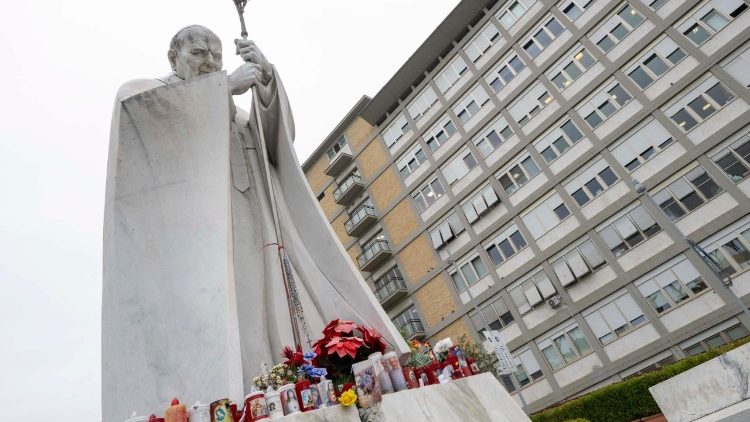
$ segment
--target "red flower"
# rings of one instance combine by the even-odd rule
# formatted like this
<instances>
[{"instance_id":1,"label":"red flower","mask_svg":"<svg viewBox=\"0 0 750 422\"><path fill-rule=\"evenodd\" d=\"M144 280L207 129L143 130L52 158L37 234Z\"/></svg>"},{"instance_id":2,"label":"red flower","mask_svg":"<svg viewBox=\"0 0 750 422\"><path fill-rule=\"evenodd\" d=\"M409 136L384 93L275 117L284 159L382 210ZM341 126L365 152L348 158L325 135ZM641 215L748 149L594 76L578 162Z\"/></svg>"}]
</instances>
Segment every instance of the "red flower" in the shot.
<instances>
[{"instance_id":1,"label":"red flower","mask_svg":"<svg viewBox=\"0 0 750 422\"><path fill-rule=\"evenodd\" d=\"M340 336L344 334L352 334L355 327L355 322L349 321L337 319L333 320L324 328L323 333L324 336L330 338L337 336Z\"/></svg>"},{"instance_id":2,"label":"red flower","mask_svg":"<svg viewBox=\"0 0 750 422\"><path fill-rule=\"evenodd\" d=\"M341 358L349 355L352 359L356 358L357 352L360 347L365 346L363 340L357 337L343 337L335 336L324 346L330 350L328 350L330 354L336 353Z\"/></svg>"},{"instance_id":3,"label":"red flower","mask_svg":"<svg viewBox=\"0 0 750 422\"><path fill-rule=\"evenodd\" d=\"M382 334L374 328L368 328L363 325L358 325L357 328L359 330L363 333L363 339L366 346L370 348L374 352L383 352L387 347L383 340Z\"/></svg>"},{"instance_id":4,"label":"red flower","mask_svg":"<svg viewBox=\"0 0 750 422\"><path fill-rule=\"evenodd\" d=\"M292 351L292 350L289 346L285 346L281 354L287 359L284 363L289 366L297 368L301 366L304 362L304 356L300 345L296 346L296 351Z\"/></svg>"}]
</instances>

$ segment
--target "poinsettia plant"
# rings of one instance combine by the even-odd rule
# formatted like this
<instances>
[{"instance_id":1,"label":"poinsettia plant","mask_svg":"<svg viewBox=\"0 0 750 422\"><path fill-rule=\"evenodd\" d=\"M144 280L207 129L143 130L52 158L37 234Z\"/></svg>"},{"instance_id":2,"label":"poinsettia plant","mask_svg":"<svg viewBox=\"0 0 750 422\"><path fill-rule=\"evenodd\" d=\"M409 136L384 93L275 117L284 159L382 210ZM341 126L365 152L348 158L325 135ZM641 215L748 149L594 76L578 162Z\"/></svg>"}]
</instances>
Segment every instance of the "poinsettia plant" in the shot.
<instances>
[{"instance_id":1,"label":"poinsettia plant","mask_svg":"<svg viewBox=\"0 0 750 422\"><path fill-rule=\"evenodd\" d=\"M382 336L377 330L346 320L334 319L323 330L323 337L315 342L312 346L316 355L312 362L314 366L326 369L330 377L341 383L351 380L351 368L354 363L366 360L370 354L377 352L384 352L387 348Z\"/></svg>"}]
</instances>

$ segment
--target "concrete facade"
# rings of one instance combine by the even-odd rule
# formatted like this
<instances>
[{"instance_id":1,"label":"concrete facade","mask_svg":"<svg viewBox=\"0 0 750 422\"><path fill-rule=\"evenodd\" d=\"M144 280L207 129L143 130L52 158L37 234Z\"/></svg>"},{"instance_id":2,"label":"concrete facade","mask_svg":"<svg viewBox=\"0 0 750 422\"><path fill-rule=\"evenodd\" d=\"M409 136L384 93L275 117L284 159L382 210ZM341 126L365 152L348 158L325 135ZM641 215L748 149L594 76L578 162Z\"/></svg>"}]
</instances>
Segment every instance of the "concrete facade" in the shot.
<instances>
[{"instance_id":1,"label":"concrete facade","mask_svg":"<svg viewBox=\"0 0 750 422\"><path fill-rule=\"evenodd\" d=\"M750 320L743 316L735 296L750 303L750 177L750 125L750 91L741 66L750 63L750 16L743 1L668 0L664 1L473 1L463 0L372 100L365 96L302 166L334 228L342 218L363 221L359 236L340 236L343 245L357 256L375 239L381 242L363 274L391 318L411 336L435 340L467 334L479 343L485 324L500 330L519 366L514 380L503 380L516 397L520 390L531 412L750 333ZM362 176L363 192L342 207L334 204L331 191L355 171ZM686 240L690 239L714 255L735 281L730 290ZM352 152L348 165L332 175L320 176L341 154L332 145L345 143ZM359 219L364 206L373 218ZM636 192L637 181L645 187L645 193Z\"/></svg>"}]
</instances>

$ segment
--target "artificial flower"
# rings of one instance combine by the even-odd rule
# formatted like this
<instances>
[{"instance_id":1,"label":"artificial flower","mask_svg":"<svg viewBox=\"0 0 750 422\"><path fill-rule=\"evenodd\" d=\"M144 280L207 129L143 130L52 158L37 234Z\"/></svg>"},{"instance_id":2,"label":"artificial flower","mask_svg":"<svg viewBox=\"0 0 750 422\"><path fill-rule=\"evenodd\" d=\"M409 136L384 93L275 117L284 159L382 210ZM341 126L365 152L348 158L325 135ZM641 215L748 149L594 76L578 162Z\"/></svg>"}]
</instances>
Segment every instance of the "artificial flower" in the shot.
<instances>
[{"instance_id":1,"label":"artificial flower","mask_svg":"<svg viewBox=\"0 0 750 422\"><path fill-rule=\"evenodd\" d=\"M323 333L325 337L329 337L340 336L344 334L352 334L353 331L356 325L353 321L334 319L324 328Z\"/></svg>"},{"instance_id":2,"label":"artificial flower","mask_svg":"<svg viewBox=\"0 0 750 422\"><path fill-rule=\"evenodd\" d=\"M341 358L348 356L355 359L359 348L365 345L363 340L357 337L333 337L326 345L330 354L336 353Z\"/></svg>"},{"instance_id":3,"label":"artificial flower","mask_svg":"<svg viewBox=\"0 0 750 422\"><path fill-rule=\"evenodd\" d=\"M357 395L354 391L354 390L350 388L343 393L339 399L339 401L343 406L347 407L353 405L357 400Z\"/></svg>"},{"instance_id":4,"label":"artificial flower","mask_svg":"<svg viewBox=\"0 0 750 422\"><path fill-rule=\"evenodd\" d=\"M374 328L368 328L363 325L358 325L357 328L359 330L363 333L363 340L366 346L373 350L371 352L384 352L387 347L383 340L382 334Z\"/></svg>"},{"instance_id":5,"label":"artificial flower","mask_svg":"<svg viewBox=\"0 0 750 422\"><path fill-rule=\"evenodd\" d=\"M297 368L304 363L304 355L302 351L301 346L297 345L296 350L297 351L293 351L288 345L283 348L282 354L287 360L283 363L291 367Z\"/></svg>"}]
</instances>

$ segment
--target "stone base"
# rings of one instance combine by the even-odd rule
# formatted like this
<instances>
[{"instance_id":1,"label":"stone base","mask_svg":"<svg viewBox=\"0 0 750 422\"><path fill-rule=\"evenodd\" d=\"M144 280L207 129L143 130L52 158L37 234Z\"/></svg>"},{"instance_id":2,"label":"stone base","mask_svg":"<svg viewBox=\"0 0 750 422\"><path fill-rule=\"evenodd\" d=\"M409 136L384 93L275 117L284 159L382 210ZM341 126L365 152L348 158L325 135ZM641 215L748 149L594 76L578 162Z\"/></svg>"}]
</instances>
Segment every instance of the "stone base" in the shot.
<instances>
[{"instance_id":1,"label":"stone base","mask_svg":"<svg viewBox=\"0 0 750 422\"><path fill-rule=\"evenodd\" d=\"M750 343L739 347L649 388L652 395L669 422L684 422L699 421L703 422L726 421L749 421L750 393L748 390L750 383Z\"/></svg>"},{"instance_id":2,"label":"stone base","mask_svg":"<svg viewBox=\"0 0 750 422\"><path fill-rule=\"evenodd\" d=\"M525 422L530 420L497 380L489 373L483 374L441 384L384 395L382 403L375 407L361 410L359 415L354 407L337 406L285 417L281 421L310 422L315 421L360 422L360 415L362 421L373 422L404 422L423 421L444 422L467 421L508 422Z\"/></svg>"}]
</instances>

